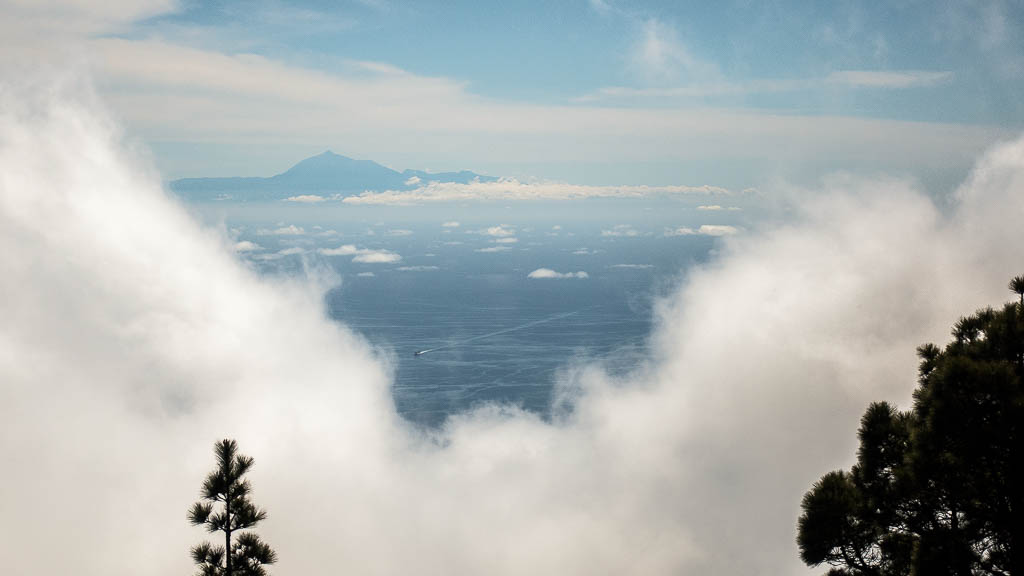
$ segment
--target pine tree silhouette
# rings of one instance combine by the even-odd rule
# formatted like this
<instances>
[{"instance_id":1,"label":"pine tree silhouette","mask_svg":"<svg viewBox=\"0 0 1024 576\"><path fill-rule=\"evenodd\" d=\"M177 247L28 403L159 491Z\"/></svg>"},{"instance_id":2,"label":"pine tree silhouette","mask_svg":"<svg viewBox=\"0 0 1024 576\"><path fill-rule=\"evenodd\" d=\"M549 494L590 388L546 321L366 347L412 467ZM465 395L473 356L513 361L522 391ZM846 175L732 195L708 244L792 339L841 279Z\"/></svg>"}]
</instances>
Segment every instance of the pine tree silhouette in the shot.
<instances>
[{"instance_id":1,"label":"pine tree silhouette","mask_svg":"<svg viewBox=\"0 0 1024 576\"><path fill-rule=\"evenodd\" d=\"M188 518L192 525L205 527L209 533L223 532L225 545L221 546L204 542L191 549L192 558L199 568L196 576L263 576L267 574L264 567L277 561L276 553L254 533L245 531L254 527L268 516L266 511L255 506L250 500L251 485L243 476L249 471L254 462L252 458L238 453L237 443L233 440L227 439L215 443L214 450L219 466L207 476L201 489L202 501L195 503L189 511ZM237 533L237 538L232 542L232 535Z\"/></svg>"}]
</instances>

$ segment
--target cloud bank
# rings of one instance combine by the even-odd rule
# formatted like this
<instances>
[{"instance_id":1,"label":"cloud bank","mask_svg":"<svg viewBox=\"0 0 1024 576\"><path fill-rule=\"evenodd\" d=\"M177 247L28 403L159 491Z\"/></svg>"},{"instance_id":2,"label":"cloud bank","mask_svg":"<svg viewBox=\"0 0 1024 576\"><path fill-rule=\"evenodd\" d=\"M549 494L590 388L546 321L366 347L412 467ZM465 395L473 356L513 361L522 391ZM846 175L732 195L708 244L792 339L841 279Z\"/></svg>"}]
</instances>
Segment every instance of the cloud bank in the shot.
<instances>
[{"instance_id":1,"label":"cloud bank","mask_svg":"<svg viewBox=\"0 0 1024 576\"><path fill-rule=\"evenodd\" d=\"M492 182L473 181L469 183L447 182L429 182L425 185L409 191L392 190L380 192L367 191L355 196L344 197L341 201L348 204L410 205L439 202L474 201L526 201L549 200L575 200L593 198L642 198L656 196L701 195L729 195L733 193L727 189L714 186L651 186L641 185L619 186L600 186L569 184L562 182L524 182L511 178L505 178Z\"/></svg>"},{"instance_id":2,"label":"cloud bank","mask_svg":"<svg viewBox=\"0 0 1024 576\"><path fill-rule=\"evenodd\" d=\"M658 307L651 360L638 373L614 377L591 365L576 366L561 378L557 416L550 423L511 407L487 407L455 417L433 437L410 430L394 412L386 365L362 339L324 317L321 283L261 278L239 262L226 235L200 226L162 192L158 177L133 154L81 85L27 93L0 89L0 315L0 457L5 463L0 490L0 539L19 552L4 559L10 574L130 574L143 565L157 576L190 572L187 548L205 535L187 526L183 516L211 462L214 439L232 436L257 460L252 476L255 500L271 512L260 531L281 555L274 572L316 574L330 568L359 574L805 574L792 541L800 495L823 471L850 463L858 417L870 399L908 400L916 376L915 346L927 340L944 341L953 320L980 305L1005 301L1005 279L1020 271L1024 208L1024 142L1002 145L982 158L946 215L908 182L835 179L811 198L801 198L793 223L726 239L716 260L689 273L686 282ZM54 526L68 535L53 554Z\"/></svg>"}]
</instances>

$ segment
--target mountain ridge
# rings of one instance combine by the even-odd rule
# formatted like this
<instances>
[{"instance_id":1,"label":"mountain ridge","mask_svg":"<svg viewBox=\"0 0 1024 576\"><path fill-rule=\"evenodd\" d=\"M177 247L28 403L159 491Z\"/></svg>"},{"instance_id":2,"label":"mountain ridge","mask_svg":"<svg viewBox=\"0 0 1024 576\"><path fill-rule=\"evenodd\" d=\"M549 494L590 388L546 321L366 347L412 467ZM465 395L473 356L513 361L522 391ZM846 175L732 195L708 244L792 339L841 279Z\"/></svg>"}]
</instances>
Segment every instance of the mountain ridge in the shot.
<instances>
[{"instance_id":1,"label":"mountain ridge","mask_svg":"<svg viewBox=\"0 0 1024 576\"><path fill-rule=\"evenodd\" d=\"M371 160L358 160L328 151L301 160L284 172L268 177L240 177L180 178L168 183L169 189L188 201L214 201L218 200L251 201L283 200L293 196L306 194L352 196L366 191L409 190L427 182L449 182L468 183L473 181L490 182L499 179L465 170L456 172L431 173L421 170L407 169L399 172Z\"/></svg>"}]
</instances>

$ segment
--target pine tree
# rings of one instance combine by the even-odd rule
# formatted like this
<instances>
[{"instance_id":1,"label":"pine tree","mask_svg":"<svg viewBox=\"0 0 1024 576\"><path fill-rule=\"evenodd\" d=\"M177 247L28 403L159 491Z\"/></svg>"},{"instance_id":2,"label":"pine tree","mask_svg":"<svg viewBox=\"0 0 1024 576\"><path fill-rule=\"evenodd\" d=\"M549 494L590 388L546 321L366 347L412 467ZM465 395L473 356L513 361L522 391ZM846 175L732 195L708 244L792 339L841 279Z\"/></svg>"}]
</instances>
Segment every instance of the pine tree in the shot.
<instances>
[{"instance_id":1,"label":"pine tree","mask_svg":"<svg viewBox=\"0 0 1024 576\"><path fill-rule=\"evenodd\" d=\"M954 339L944 349L929 343L919 347L919 382L910 411L900 411L885 403L871 404L861 421L857 461L850 471L837 471L824 475L803 498L797 540L802 560L810 566L829 564L829 575L870 576L1024 576L1024 306L1011 302L998 311L988 307L958 321L953 330ZM1011 289L1024 299L1024 276L1010 282Z\"/></svg>"},{"instance_id":2,"label":"pine tree","mask_svg":"<svg viewBox=\"0 0 1024 576\"><path fill-rule=\"evenodd\" d=\"M1008 288L1019 296L1021 306L1024 307L1024 276L1017 276L1010 280Z\"/></svg>"},{"instance_id":3,"label":"pine tree","mask_svg":"<svg viewBox=\"0 0 1024 576\"><path fill-rule=\"evenodd\" d=\"M209 533L223 532L225 545L221 546L204 542L192 548L191 555L199 570L196 576L263 576L267 574L264 566L272 564L277 560L276 553L254 533L246 531L254 527L268 516L266 511L255 506L249 499L251 488L249 481L243 478L253 465L253 458L239 454L237 444L234 440L226 439L215 444L214 450L219 466L207 476L201 489L202 501L195 503L189 511L188 518L192 525L205 527ZM238 536L232 541L233 534Z\"/></svg>"}]
</instances>

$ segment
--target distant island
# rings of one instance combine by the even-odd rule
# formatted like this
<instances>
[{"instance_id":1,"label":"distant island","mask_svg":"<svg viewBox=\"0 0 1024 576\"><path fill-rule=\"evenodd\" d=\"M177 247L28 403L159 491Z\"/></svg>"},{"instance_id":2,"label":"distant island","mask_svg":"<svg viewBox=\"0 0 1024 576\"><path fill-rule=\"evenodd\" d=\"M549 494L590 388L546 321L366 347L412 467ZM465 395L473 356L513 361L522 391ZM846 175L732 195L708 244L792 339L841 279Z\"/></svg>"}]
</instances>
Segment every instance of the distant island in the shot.
<instances>
[{"instance_id":1,"label":"distant island","mask_svg":"<svg viewBox=\"0 0 1024 576\"><path fill-rule=\"evenodd\" d=\"M497 181L496 177L480 175L470 171L435 173L409 169L399 172L369 160L357 160L328 151L300 161L285 172L269 177L183 178L169 182L170 189L187 201L213 201L220 200L243 201L265 201L282 200L306 194L351 196L367 191L410 190L429 182L448 182L467 183L477 180L484 182Z\"/></svg>"}]
</instances>

